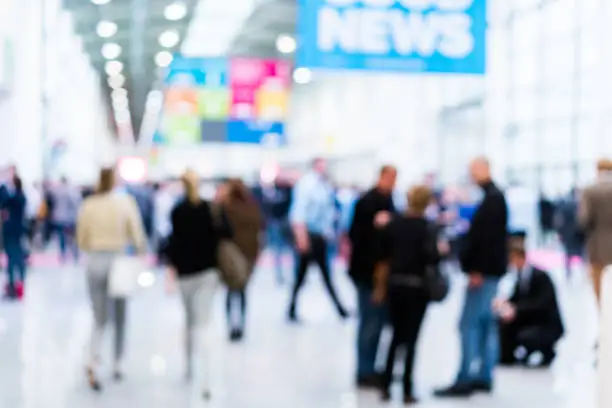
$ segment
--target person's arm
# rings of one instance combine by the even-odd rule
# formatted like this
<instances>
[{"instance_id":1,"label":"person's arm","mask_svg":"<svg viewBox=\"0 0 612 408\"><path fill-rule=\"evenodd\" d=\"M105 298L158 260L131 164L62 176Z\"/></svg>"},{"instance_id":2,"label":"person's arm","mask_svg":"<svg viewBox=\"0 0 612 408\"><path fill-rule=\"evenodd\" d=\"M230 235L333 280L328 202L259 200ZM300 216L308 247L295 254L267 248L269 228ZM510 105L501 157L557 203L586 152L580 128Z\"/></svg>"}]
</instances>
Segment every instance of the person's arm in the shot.
<instances>
[{"instance_id":1,"label":"person's arm","mask_svg":"<svg viewBox=\"0 0 612 408\"><path fill-rule=\"evenodd\" d=\"M381 303L385 301L387 294L390 261L392 254L392 247L390 225L381 230L377 230L374 245L376 261L373 278L373 302L377 303Z\"/></svg>"},{"instance_id":2,"label":"person's arm","mask_svg":"<svg viewBox=\"0 0 612 408\"><path fill-rule=\"evenodd\" d=\"M77 217L76 230L76 239L77 245L81 250L86 251L90 250L89 239L89 216L88 207L87 203L84 203L79 210Z\"/></svg>"}]
</instances>

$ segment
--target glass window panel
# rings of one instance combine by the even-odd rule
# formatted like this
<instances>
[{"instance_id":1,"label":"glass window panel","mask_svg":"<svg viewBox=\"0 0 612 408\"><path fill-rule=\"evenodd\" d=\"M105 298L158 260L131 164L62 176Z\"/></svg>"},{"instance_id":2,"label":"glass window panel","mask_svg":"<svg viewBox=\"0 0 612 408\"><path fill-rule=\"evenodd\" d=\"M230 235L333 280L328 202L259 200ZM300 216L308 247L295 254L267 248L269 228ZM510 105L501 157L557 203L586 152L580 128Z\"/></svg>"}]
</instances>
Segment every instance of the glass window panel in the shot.
<instances>
[{"instance_id":1,"label":"glass window panel","mask_svg":"<svg viewBox=\"0 0 612 408\"><path fill-rule=\"evenodd\" d=\"M578 186L581 187L587 186L592 183L596 180L596 174L595 163L591 162L580 163L578 179Z\"/></svg>"},{"instance_id":2,"label":"glass window panel","mask_svg":"<svg viewBox=\"0 0 612 408\"><path fill-rule=\"evenodd\" d=\"M573 183L573 171L571 165L568 165L560 167L546 167L543 169L542 180L542 187L544 194L552 198L556 198L569 192Z\"/></svg>"},{"instance_id":3,"label":"glass window panel","mask_svg":"<svg viewBox=\"0 0 612 408\"><path fill-rule=\"evenodd\" d=\"M542 117L549 121L555 119L567 119L572 117L576 108L575 105L574 96L571 89L562 89L558 90L553 88L551 89L547 89L542 93L540 94L541 98L540 107L542 113Z\"/></svg>"},{"instance_id":4,"label":"glass window panel","mask_svg":"<svg viewBox=\"0 0 612 408\"><path fill-rule=\"evenodd\" d=\"M564 86L568 79L574 75L575 69L575 45L570 36L566 38L545 44L542 54L543 80L544 84L550 84L555 87Z\"/></svg>"},{"instance_id":5,"label":"glass window panel","mask_svg":"<svg viewBox=\"0 0 612 408\"><path fill-rule=\"evenodd\" d=\"M541 21L539 13L535 12L527 12L529 13L519 14L514 22L514 26L512 28L512 45L515 52L524 52L530 50L535 50L537 46L540 37Z\"/></svg>"},{"instance_id":6,"label":"glass window panel","mask_svg":"<svg viewBox=\"0 0 612 408\"><path fill-rule=\"evenodd\" d=\"M517 93L514 98L514 105L515 121L518 123L532 123L536 121L538 112L537 95L533 90L531 92Z\"/></svg>"},{"instance_id":7,"label":"glass window panel","mask_svg":"<svg viewBox=\"0 0 612 408\"><path fill-rule=\"evenodd\" d=\"M545 37L553 39L563 37L574 30L576 23L574 13L574 0L556 0L547 2L543 12L545 33Z\"/></svg>"},{"instance_id":8,"label":"glass window panel","mask_svg":"<svg viewBox=\"0 0 612 408\"><path fill-rule=\"evenodd\" d=\"M576 145L578 152L577 156L581 160L587 160L596 161L601 150L599 134L600 136L602 129L601 122L597 117L591 116L584 116L579 119L577 127L577 138Z\"/></svg>"},{"instance_id":9,"label":"glass window panel","mask_svg":"<svg viewBox=\"0 0 612 408\"><path fill-rule=\"evenodd\" d=\"M510 14L511 6L511 2L504 0L490 0L488 3L488 17L489 21L493 23L502 22L508 19Z\"/></svg>"},{"instance_id":10,"label":"glass window panel","mask_svg":"<svg viewBox=\"0 0 612 408\"><path fill-rule=\"evenodd\" d=\"M603 11L603 1L597 0L579 0L576 6L578 7L577 14L579 18L579 23L581 27L585 29L591 27L594 23L598 21L598 17Z\"/></svg>"},{"instance_id":11,"label":"glass window panel","mask_svg":"<svg viewBox=\"0 0 612 408\"><path fill-rule=\"evenodd\" d=\"M539 62L540 58L536 53L527 53L516 55L517 63L514 65L515 69L513 73L513 80L514 86L518 91L531 90L535 89L537 87L540 74Z\"/></svg>"},{"instance_id":12,"label":"glass window panel","mask_svg":"<svg viewBox=\"0 0 612 408\"><path fill-rule=\"evenodd\" d=\"M590 70L604 62L604 40L600 34L596 29L586 29L582 31L579 37L580 39L579 49L580 69L583 70Z\"/></svg>"},{"instance_id":13,"label":"glass window panel","mask_svg":"<svg viewBox=\"0 0 612 408\"><path fill-rule=\"evenodd\" d=\"M567 120L563 121L558 120L554 121L547 121L543 123L541 144L537 147L540 155L540 162L545 165L565 164L570 163L574 160L575 155L572 151L572 130L571 121Z\"/></svg>"},{"instance_id":14,"label":"glass window panel","mask_svg":"<svg viewBox=\"0 0 612 408\"><path fill-rule=\"evenodd\" d=\"M533 123L528 124L516 124L516 133L511 137L506 138L506 146L508 154L508 161L509 167L521 167L531 165L533 165L538 162L538 135Z\"/></svg>"},{"instance_id":15,"label":"glass window panel","mask_svg":"<svg viewBox=\"0 0 612 408\"><path fill-rule=\"evenodd\" d=\"M580 115L594 115L600 113L605 102L606 101L604 84L598 77L597 72L585 71L582 75L578 84L579 86L578 100L579 112Z\"/></svg>"}]
</instances>

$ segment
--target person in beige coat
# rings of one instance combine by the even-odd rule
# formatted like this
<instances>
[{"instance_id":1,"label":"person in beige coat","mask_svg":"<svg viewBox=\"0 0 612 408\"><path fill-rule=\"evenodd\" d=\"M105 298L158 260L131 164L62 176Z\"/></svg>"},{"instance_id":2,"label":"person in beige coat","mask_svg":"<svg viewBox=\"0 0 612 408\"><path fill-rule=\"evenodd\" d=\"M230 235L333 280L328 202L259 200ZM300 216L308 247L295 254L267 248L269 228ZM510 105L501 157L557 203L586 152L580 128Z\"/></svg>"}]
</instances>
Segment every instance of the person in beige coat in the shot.
<instances>
[{"instance_id":1,"label":"person in beige coat","mask_svg":"<svg viewBox=\"0 0 612 408\"><path fill-rule=\"evenodd\" d=\"M598 181L584 190L579 209L579 216L580 222L586 234L587 240L586 250L591 269L594 288L598 302L600 302L602 273L605 267L612 264L612 160L602 159L597 164L598 176Z\"/></svg>"}]
</instances>

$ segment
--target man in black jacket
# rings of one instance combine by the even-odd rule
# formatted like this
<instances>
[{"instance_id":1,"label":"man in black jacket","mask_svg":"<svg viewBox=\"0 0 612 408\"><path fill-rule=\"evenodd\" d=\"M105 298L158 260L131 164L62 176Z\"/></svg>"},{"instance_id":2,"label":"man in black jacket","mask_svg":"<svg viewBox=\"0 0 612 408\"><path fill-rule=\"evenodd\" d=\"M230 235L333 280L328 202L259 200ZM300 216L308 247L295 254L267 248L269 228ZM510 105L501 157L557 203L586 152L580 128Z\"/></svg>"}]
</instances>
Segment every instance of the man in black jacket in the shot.
<instances>
[{"instance_id":1,"label":"man in black jacket","mask_svg":"<svg viewBox=\"0 0 612 408\"><path fill-rule=\"evenodd\" d=\"M357 287L360 319L358 330L357 383L359 387L377 387L379 377L375 370L375 363L380 337L386 318L386 308L382 305L373 302L373 277L376 260L375 250L379 232L377 225L382 225L394 210L392 195L398 173L393 166L383 166L376 186L361 196L355 205L354 213L348 236L351 244L351 254L349 264L349 274Z\"/></svg>"},{"instance_id":2,"label":"man in black jacket","mask_svg":"<svg viewBox=\"0 0 612 408\"><path fill-rule=\"evenodd\" d=\"M484 191L484 198L473 216L470 229L466 236L460 256L461 267L468 276L468 285L460 325L462 356L460 368L455 384L448 388L436 391L438 397L465 397L479 391L490 392L493 386L493 371L498 359L498 351L499 345L497 319L493 311L492 304L497 294L498 282L507 271L508 253L507 240L508 210L503 192L493 183L488 159L479 158L472 161L470 169L472 179ZM473 370L475 361L479 361L479 370Z\"/></svg>"},{"instance_id":3,"label":"man in black jacket","mask_svg":"<svg viewBox=\"0 0 612 408\"><path fill-rule=\"evenodd\" d=\"M502 299L497 300L494 305L495 310L500 317L500 327L501 363L505 365L511 365L518 362L524 363L532 353L541 352L543 359L541 364L547 366L551 364L555 356L554 346L564 333L564 328L558 306L555 289L552 281L547 273L527 263L525 249L520 245L512 245L510 256L510 264L517 270L518 278L513 294L508 300ZM523 355L514 354L523 347Z\"/></svg>"}]
</instances>

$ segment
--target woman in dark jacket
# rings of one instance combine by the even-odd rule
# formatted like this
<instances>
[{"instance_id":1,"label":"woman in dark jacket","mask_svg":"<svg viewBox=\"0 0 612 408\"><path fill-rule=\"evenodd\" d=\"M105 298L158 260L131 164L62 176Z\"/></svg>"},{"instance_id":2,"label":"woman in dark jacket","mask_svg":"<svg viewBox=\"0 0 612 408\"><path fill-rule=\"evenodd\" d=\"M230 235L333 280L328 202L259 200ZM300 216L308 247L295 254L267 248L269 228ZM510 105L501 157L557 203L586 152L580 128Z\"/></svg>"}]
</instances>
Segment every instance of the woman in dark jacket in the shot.
<instances>
[{"instance_id":1,"label":"woman in dark jacket","mask_svg":"<svg viewBox=\"0 0 612 408\"><path fill-rule=\"evenodd\" d=\"M198 176L189 170L182 178L185 191L185 198L177 204L171 214L172 233L169 239L167 251L170 264L170 275L177 278L185 310L186 326L185 350L187 363L186 378L191 381L194 343L198 346L200 354L200 369L202 390L204 399L210 399L210 367L211 345L209 330L214 297L220 283L217 258L217 249L221 239L232 239L231 229L224 213L220 211L218 221L209 203L200 197Z\"/></svg>"},{"instance_id":2,"label":"woman in dark jacket","mask_svg":"<svg viewBox=\"0 0 612 408\"><path fill-rule=\"evenodd\" d=\"M242 181L238 179L233 179L221 186L220 197L223 207L233 231L233 240L249 262L249 269L252 273L261 250L260 238L264 228L264 217L257 202ZM226 303L228 324L230 328L230 339L237 342L243 338L246 318L246 296L245 289L238 291L228 290ZM237 302L240 314L238 320L233 312Z\"/></svg>"},{"instance_id":3,"label":"woman in dark jacket","mask_svg":"<svg viewBox=\"0 0 612 408\"><path fill-rule=\"evenodd\" d=\"M17 176L14 176L12 182L12 189L6 189L2 201L1 208L3 225L2 230L5 252L8 259L7 271L8 275L8 288L7 297L15 300L18 296L18 285L16 281L16 272L19 276L19 285L22 286L25 280L26 266L26 252L23 246L23 241L26 235L25 220L26 214L26 198L24 193L21 179Z\"/></svg>"},{"instance_id":4,"label":"woman in dark jacket","mask_svg":"<svg viewBox=\"0 0 612 408\"><path fill-rule=\"evenodd\" d=\"M393 337L388 356L387 365L382 385L383 399L389 400L397 347L405 346L406 352L404 374L404 400L406 404L414 404L418 402L413 393L413 369L417 340L429 300L424 283L425 272L429 266L437 266L440 259L435 231L425 217L425 212L432 199L432 193L427 186L416 186L408 194L409 206L406 213L393 219L385 229L380 244L380 261L376 266L375 277L374 302L387 301L393 333Z\"/></svg>"}]
</instances>

